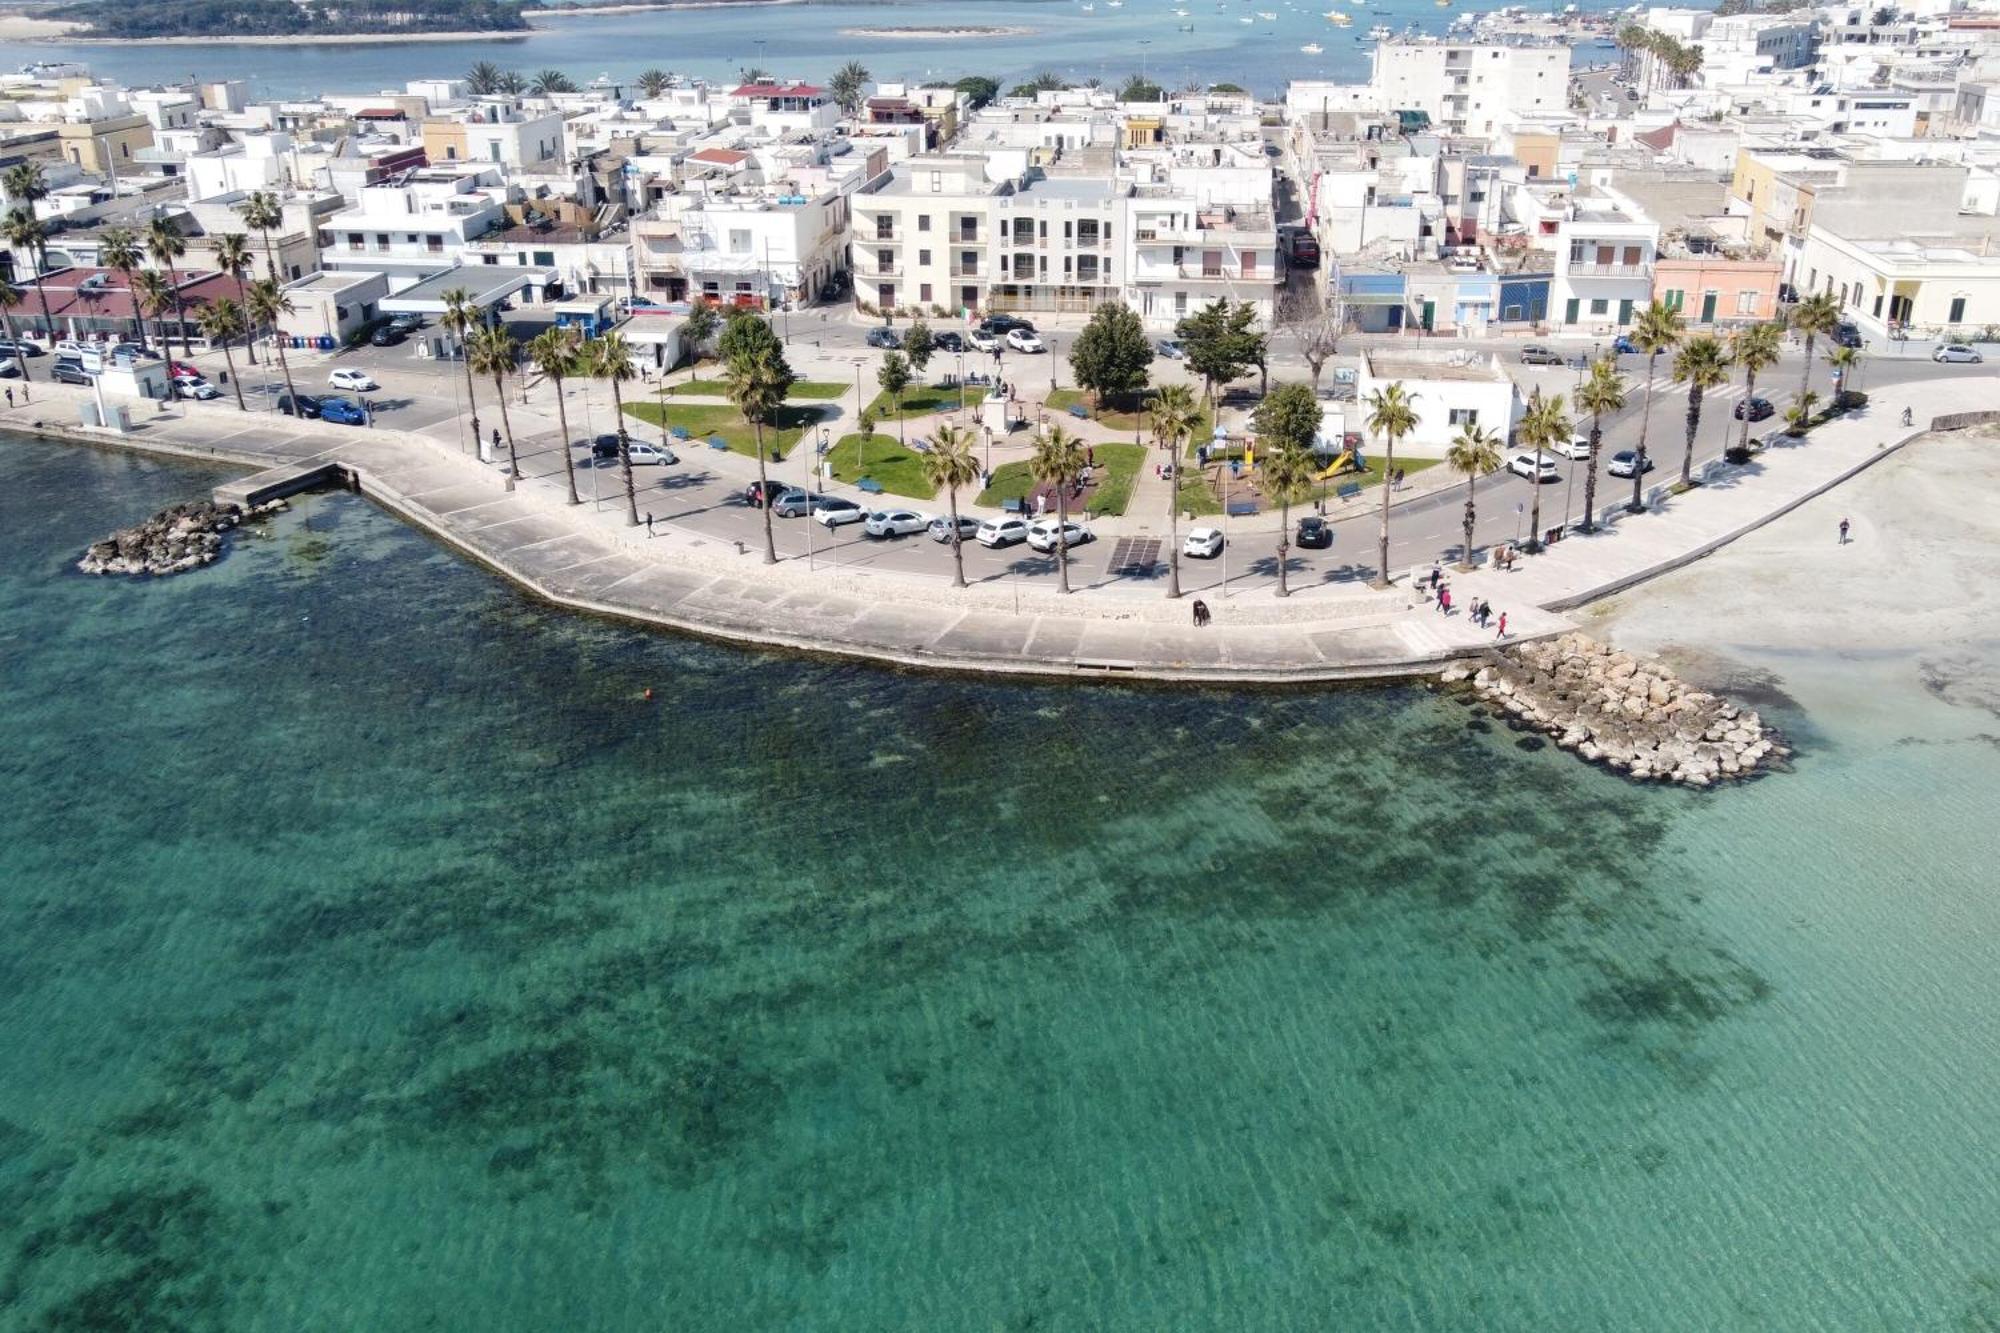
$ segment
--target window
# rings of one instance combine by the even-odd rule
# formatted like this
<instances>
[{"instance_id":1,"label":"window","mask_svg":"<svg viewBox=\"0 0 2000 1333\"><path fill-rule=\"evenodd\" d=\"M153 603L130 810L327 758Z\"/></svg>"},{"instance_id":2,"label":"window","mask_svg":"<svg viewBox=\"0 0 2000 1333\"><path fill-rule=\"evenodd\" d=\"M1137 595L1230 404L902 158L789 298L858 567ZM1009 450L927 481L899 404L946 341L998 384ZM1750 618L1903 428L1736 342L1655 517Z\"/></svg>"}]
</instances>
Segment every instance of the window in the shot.
<instances>
[{"instance_id":1,"label":"window","mask_svg":"<svg viewBox=\"0 0 2000 1333\"><path fill-rule=\"evenodd\" d=\"M878 271L893 271L894 267L895 252L890 250L878 250L876 254Z\"/></svg>"},{"instance_id":2,"label":"window","mask_svg":"<svg viewBox=\"0 0 2000 1333\"><path fill-rule=\"evenodd\" d=\"M1738 292L1736 313L1740 315L1753 315L1757 313L1759 293L1753 289L1746 289Z\"/></svg>"},{"instance_id":3,"label":"window","mask_svg":"<svg viewBox=\"0 0 2000 1333\"><path fill-rule=\"evenodd\" d=\"M1685 298L1685 291L1681 289L1669 289L1664 294L1664 304L1669 308L1677 311L1683 309Z\"/></svg>"},{"instance_id":4,"label":"window","mask_svg":"<svg viewBox=\"0 0 2000 1333\"><path fill-rule=\"evenodd\" d=\"M932 286L928 283L922 283L919 289L919 300L927 305L933 301L932 293Z\"/></svg>"},{"instance_id":5,"label":"window","mask_svg":"<svg viewBox=\"0 0 2000 1333\"><path fill-rule=\"evenodd\" d=\"M1601 316L1607 314L1609 309L1608 298L1594 298L1590 301L1589 312L1592 316Z\"/></svg>"},{"instance_id":6,"label":"window","mask_svg":"<svg viewBox=\"0 0 2000 1333\"><path fill-rule=\"evenodd\" d=\"M734 254L746 254L752 250L752 233L747 229L731 229L728 234L729 251Z\"/></svg>"},{"instance_id":7,"label":"window","mask_svg":"<svg viewBox=\"0 0 2000 1333\"><path fill-rule=\"evenodd\" d=\"M1478 415L1477 409L1461 408L1453 408L1448 412L1448 425L1452 427L1471 427L1477 425Z\"/></svg>"},{"instance_id":8,"label":"window","mask_svg":"<svg viewBox=\"0 0 2000 1333\"><path fill-rule=\"evenodd\" d=\"M929 266L932 262L930 249L919 249L918 254L918 262L920 266Z\"/></svg>"},{"instance_id":9,"label":"window","mask_svg":"<svg viewBox=\"0 0 2000 1333\"><path fill-rule=\"evenodd\" d=\"M972 251L964 251L959 254L959 268L961 272L968 274L974 272L977 267L977 253Z\"/></svg>"},{"instance_id":10,"label":"window","mask_svg":"<svg viewBox=\"0 0 2000 1333\"><path fill-rule=\"evenodd\" d=\"M488 143L490 161L495 162L501 161L501 144L496 140Z\"/></svg>"},{"instance_id":11,"label":"window","mask_svg":"<svg viewBox=\"0 0 2000 1333\"><path fill-rule=\"evenodd\" d=\"M1564 324L1576 324L1579 317L1580 300L1576 298L1569 298L1566 303Z\"/></svg>"},{"instance_id":12,"label":"window","mask_svg":"<svg viewBox=\"0 0 2000 1333\"><path fill-rule=\"evenodd\" d=\"M1966 302L1966 298L1962 296L1951 298L1947 323L1955 325L1961 323L1964 318Z\"/></svg>"},{"instance_id":13,"label":"window","mask_svg":"<svg viewBox=\"0 0 2000 1333\"><path fill-rule=\"evenodd\" d=\"M1254 252L1245 252L1242 256L1242 276L1247 279L1255 278L1257 271L1257 260Z\"/></svg>"},{"instance_id":14,"label":"window","mask_svg":"<svg viewBox=\"0 0 2000 1333\"><path fill-rule=\"evenodd\" d=\"M965 286L960 289L960 301L962 306L968 310L978 306L978 290L976 286Z\"/></svg>"},{"instance_id":15,"label":"window","mask_svg":"<svg viewBox=\"0 0 2000 1333\"><path fill-rule=\"evenodd\" d=\"M1222 273L1222 261L1221 252L1216 250L1204 250L1202 264L1202 274L1206 277L1219 277Z\"/></svg>"},{"instance_id":16,"label":"window","mask_svg":"<svg viewBox=\"0 0 2000 1333\"><path fill-rule=\"evenodd\" d=\"M347 233L347 248L352 252L360 252L364 247L364 239L361 233Z\"/></svg>"},{"instance_id":17,"label":"window","mask_svg":"<svg viewBox=\"0 0 2000 1333\"><path fill-rule=\"evenodd\" d=\"M1629 267L1637 267L1641 262L1641 248L1635 245L1624 248L1623 263Z\"/></svg>"},{"instance_id":18,"label":"window","mask_svg":"<svg viewBox=\"0 0 2000 1333\"><path fill-rule=\"evenodd\" d=\"M555 267L554 251L534 251L532 263L545 267Z\"/></svg>"},{"instance_id":19,"label":"window","mask_svg":"<svg viewBox=\"0 0 2000 1333\"><path fill-rule=\"evenodd\" d=\"M878 288L878 306L885 310L893 308L896 303L896 287L892 284L881 284Z\"/></svg>"},{"instance_id":20,"label":"window","mask_svg":"<svg viewBox=\"0 0 2000 1333\"><path fill-rule=\"evenodd\" d=\"M927 232L931 230L931 216L928 214L919 214L917 219L919 232Z\"/></svg>"},{"instance_id":21,"label":"window","mask_svg":"<svg viewBox=\"0 0 2000 1333\"><path fill-rule=\"evenodd\" d=\"M1570 260L1572 264L1584 262L1587 255L1586 243L1581 240L1573 240L1570 247Z\"/></svg>"}]
</instances>

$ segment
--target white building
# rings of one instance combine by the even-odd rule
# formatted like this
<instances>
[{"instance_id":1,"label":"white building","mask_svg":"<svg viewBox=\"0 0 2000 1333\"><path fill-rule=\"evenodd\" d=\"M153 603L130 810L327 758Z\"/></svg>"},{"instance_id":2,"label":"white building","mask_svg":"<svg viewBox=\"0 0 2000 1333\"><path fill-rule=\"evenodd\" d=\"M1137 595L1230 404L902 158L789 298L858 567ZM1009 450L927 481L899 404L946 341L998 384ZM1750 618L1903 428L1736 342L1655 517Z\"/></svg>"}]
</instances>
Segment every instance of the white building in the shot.
<instances>
[{"instance_id":1,"label":"white building","mask_svg":"<svg viewBox=\"0 0 2000 1333\"><path fill-rule=\"evenodd\" d=\"M1610 191L1579 192L1569 200L1556 232L1555 269L1550 288L1550 320L1577 331L1606 332L1630 326L1634 312L1650 303L1660 228L1633 204Z\"/></svg>"},{"instance_id":2,"label":"white building","mask_svg":"<svg viewBox=\"0 0 2000 1333\"><path fill-rule=\"evenodd\" d=\"M1391 111L1416 110L1428 115L1433 126L1453 134L1491 135L1509 126L1516 117L1544 115L1567 107L1570 54L1567 45L1502 45L1425 39L1385 41L1375 48L1373 82L1380 106Z\"/></svg>"},{"instance_id":3,"label":"white building","mask_svg":"<svg viewBox=\"0 0 2000 1333\"><path fill-rule=\"evenodd\" d=\"M1357 375L1357 400L1366 403L1375 391L1397 382L1412 396L1417 420L1415 429L1398 444L1417 455L1440 456L1463 427L1477 426L1508 440L1522 410L1516 386L1496 354L1471 351L1433 352L1396 349L1364 352ZM1381 444L1371 437L1370 445Z\"/></svg>"},{"instance_id":4,"label":"white building","mask_svg":"<svg viewBox=\"0 0 2000 1333\"><path fill-rule=\"evenodd\" d=\"M336 212L320 223L323 239L322 268L335 271L379 271L387 276L391 293L460 264L465 244L504 222L504 211L494 194L503 193L497 171L451 171L427 169L409 171L387 183L362 188L357 205Z\"/></svg>"}]
</instances>

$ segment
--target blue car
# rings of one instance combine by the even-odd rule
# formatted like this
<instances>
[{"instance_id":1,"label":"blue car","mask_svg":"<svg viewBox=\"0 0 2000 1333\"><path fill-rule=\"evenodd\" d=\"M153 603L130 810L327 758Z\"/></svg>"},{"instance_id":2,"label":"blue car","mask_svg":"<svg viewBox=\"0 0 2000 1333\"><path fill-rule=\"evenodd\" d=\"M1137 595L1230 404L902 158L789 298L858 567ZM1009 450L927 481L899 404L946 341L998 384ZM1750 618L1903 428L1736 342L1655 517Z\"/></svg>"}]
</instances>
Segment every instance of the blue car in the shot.
<instances>
[{"instance_id":1,"label":"blue car","mask_svg":"<svg viewBox=\"0 0 2000 1333\"><path fill-rule=\"evenodd\" d=\"M1613 350L1615 354L1635 354L1639 350L1629 336L1620 335L1614 340Z\"/></svg>"},{"instance_id":2,"label":"blue car","mask_svg":"<svg viewBox=\"0 0 2000 1333\"><path fill-rule=\"evenodd\" d=\"M338 424L367 425L367 412L353 400L337 397L325 397L320 400L320 416L322 420Z\"/></svg>"}]
</instances>

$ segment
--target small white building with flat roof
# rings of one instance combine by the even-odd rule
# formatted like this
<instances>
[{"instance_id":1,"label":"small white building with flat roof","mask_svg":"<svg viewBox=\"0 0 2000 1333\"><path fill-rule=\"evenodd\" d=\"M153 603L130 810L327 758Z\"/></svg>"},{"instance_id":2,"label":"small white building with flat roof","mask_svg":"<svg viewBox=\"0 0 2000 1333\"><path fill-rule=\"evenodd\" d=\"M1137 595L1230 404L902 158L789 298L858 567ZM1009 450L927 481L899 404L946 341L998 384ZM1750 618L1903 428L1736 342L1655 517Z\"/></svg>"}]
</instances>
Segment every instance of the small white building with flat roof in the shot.
<instances>
[{"instance_id":1,"label":"small white building with flat roof","mask_svg":"<svg viewBox=\"0 0 2000 1333\"><path fill-rule=\"evenodd\" d=\"M1496 354L1470 350L1428 351L1400 350L1370 351L1362 356L1357 379L1356 422L1366 423L1370 395L1391 384L1400 383L1410 397L1418 421L1414 430L1398 442L1398 448L1418 456L1439 457L1463 427L1476 426L1507 442L1521 413L1521 401L1515 384ZM1379 449L1384 442L1369 434L1369 447Z\"/></svg>"}]
</instances>

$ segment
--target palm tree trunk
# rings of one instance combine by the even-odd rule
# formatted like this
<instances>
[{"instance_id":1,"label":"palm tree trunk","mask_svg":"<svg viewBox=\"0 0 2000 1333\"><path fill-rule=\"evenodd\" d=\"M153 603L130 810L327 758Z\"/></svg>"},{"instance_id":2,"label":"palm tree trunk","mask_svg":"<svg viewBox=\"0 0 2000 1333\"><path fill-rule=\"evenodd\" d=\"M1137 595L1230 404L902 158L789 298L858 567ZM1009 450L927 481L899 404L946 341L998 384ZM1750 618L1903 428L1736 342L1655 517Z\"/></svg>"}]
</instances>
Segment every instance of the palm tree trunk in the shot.
<instances>
[{"instance_id":1,"label":"palm tree trunk","mask_svg":"<svg viewBox=\"0 0 2000 1333\"><path fill-rule=\"evenodd\" d=\"M767 475L761 413L759 419L753 422L758 469L760 502L766 546L764 564L777 564L773 531L771 493Z\"/></svg>"},{"instance_id":2,"label":"palm tree trunk","mask_svg":"<svg viewBox=\"0 0 2000 1333\"><path fill-rule=\"evenodd\" d=\"M898 418L898 424L899 444L907 449L904 415L901 404L901 395L900 390L893 398Z\"/></svg>"},{"instance_id":3,"label":"palm tree trunk","mask_svg":"<svg viewBox=\"0 0 2000 1333\"><path fill-rule=\"evenodd\" d=\"M280 342L275 344L282 376L286 386L287 395L292 403L295 414L299 411L298 399L289 370L288 359L285 355L283 346Z\"/></svg>"},{"instance_id":4,"label":"palm tree trunk","mask_svg":"<svg viewBox=\"0 0 2000 1333\"><path fill-rule=\"evenodd\" d=\"M1063 595L1071 592L1067 575L1067 500L1069 484L1068 480L1060 477L1057 481L1058 491L1058 523L1057 546L1059 581L1059 590Z\"/></svg>"},{"instance_id":5,"label":"palm tree trunk","mask_svg":"<svg viewBox=\"0 0 2000 1333\"><path fill-rule=\"evenodd\" d=\"M1288 597L1289 591L1287 582L1286 555L1288 548L1287 536L1290 530L1289 519L1289 500L1281 499L1281 525L1277 545L1277 582L1276 595L1281 598Z\"/></svg>"},{"instance_id":6,"label":"palm tree trunk","mask_svg":"<svg viewBox=\"0 0 2000 1333\"><path fill-rule=\"evenodd\" d=\"M1467 475L1468 493L1465 509L1463 524L1464 539L1460 564L1460 569L1469 571L1472 567L1472 559L1476 516L1475 497L1476 473L1468 471Z\"/></svg>"},{"instance_id":7,"label":"palm tree trunk","mask_svg":"<svg viewBox=\"0 0 2000 1333\"><path fill-rule=\"evenodd\" d=\"M1801 400L1809 389L1815 333L1811 330L1807 330L1804 341L1804 351L1805 357L1801 380L1800 396Z\"/></svg>"},{"instance_id":8,"label":"palm tree trunk","mask_svg":"<svg viewBox=\"0 0 2000 1333\"><path fill-rule=\"evenodd\" d=\"M951 485L948 489L948 503L952 526L952 547L955 567L954 586L960 588L967 586L963 570L962 547L962 536L956 502L956 485Z\"/></svg>"},{"instance_id":9,"label":"palm tree trunk","mask_svg":"<svg viewBox=\"0 0 2000 1333\"><path fill-rule=\"evenodd\" d=\"M232 387L241 412L248 412L242 393L240 380L235 371L226 338L222 343L222 348Z\"/></svg>"},{"instance_id":10,"label":"palm tree trunk","mask_svg":"<svg viewBox=\"0 0 2000 1333\"><path fill-rule=\"evenodd\" d=\"M10 312L0 310L0 326L4 326L5 336L14 349L14 360L23 385L22 400L24 404L28 401L27 386L29 379L26 362L21 350L21 343L13 326Z\"/></svg>"},{"instance_id":11,"label":"palm tree trunk","mask_svg":"<svg viewBox=\"0 0 2000 1333\"><path fill-rule=\"evenodd\" d=\"M616 375L610 378L614 396L614 405L619 454L625 491L628 502L628 525L637 526L640 521L636 505L636 491L629 449L629 439L622 411L622 395Z\"/></svg>"},{"instance_id":12,"label":"palm tree trunk","mask_svg":"<svg viewBox=\"0 0 2000 1333\"><path fill-rule=\"evenodd\" d=\"M551 379L556 389L559 425L569 490L569 504L576 505L581 503L574 474L574 465L569 444L570 437L567 426L566 407L563 397L563 378L554 375Z\"/></svg>"},{"instance_id":13,"label":"palm tree trunk","mask_svg":"<svg viewBox=\"0 0 2000 1333\"><path fill-rule=\"evenodd\" d=\"M518 463L514 439L512 435L510 416L507 409L504 379L501 375L496 373L494 377L496 388L496 395L503 423L503 431L507 442L509 458L509 470L505 489L509 491L515 490L519 474ZM564 451L567 455L567 446L565 442Z\"/></svg>"},{"instance_id":14,"label":"palm tree trunk","mask_svg":"<svg viewBox=\"0 0 2000 1333\"><path fill-rule=\"evenodd\" d=\"M1177 599L1182 595L1179 578L1180 544L1178 540L1178 491L1180 487L1180 465L1178 461L1182 442L1176 437L1168 451L1173 461L1173 476L1169 479L1170 573L1168 599Z\"/></svg>"},{"instance_id":15,"label":"palm tree trunk","mask_svg":"<svg viewBox=\"0 0 2000 1333\"><path fill-rule=\"evenodd\" d=\"M268 227L259 228L266 250L267 273L270 280L274 285L280 285L279 273L275 261L275 253L270 241L270 231Z\"/></svg>"},{"instance_id":16,"label":"palm tree trunk","mask_svg":"<svg viewBox=\"0 0 2000 1333\"><path fill-rule=\"evenodd\" d=\"M1746 388L1741 431L1739 439L1739 447L1747 452L1750 428L1752 423L1749 404L1754 397L1754 388L1756 381L1756 370L1746 368Z\"/></svg>"},{"instance_id":17,"label":"palm tree trunk","mask_svg":"<svg viewBox=\"0 0 2000 1333\"><path fill-rule=\"evenodd\" d=\"M1595 532L1597 527L1594 515L1594 505L1596 490L1599 452L1601 443L1601 414L1593 413L1591 430L1589 438L1589 453L1586 462L1585 495L1585 511L1580 530L1587 535Z\"/></svg>"},{"instance_id":18,"label":"palm tree trunk","mask_svg":"<svg viewBox=\"0 0 2000 1333\"><path fill-rule=\"evenodd\" d=\"M246 345L246 354L252 367L257 364L255 356L253 331L246 318L244 333ZM234 274L238 295L238 304L247 310L247 293L243 274L239 271Z\"/></svg>"},{"instance_id":19,"label":"palm tree trunk","mask_svg":"<svg viewBox=\"0 0 2000 1333\"><path fill-rule=\"evenodd\" d=\"M180 327L183 357L191 360L191 336L188 329L183 301L177 279L177 270L170 264L167 269L170 284L173 294L176 320ZM170 341L163 336L162 345L170 348Z\"/></svg>"},{"instance_id":20,"label":"palm tree trunk","mask_svg":"<svg viewBox=\"0 0 2000 1333\"><path fill-rule=\"evenodd\" d=\"M1384 455L1383 488L1378 544L1378 575L1373 585L1378 588L1389 587L1389 533L1390 501L1394 468L1393 463L1396 438L1392 432L1387 438L1388 442Z\"/></svg>"},{"instance_id":21,"label":"palm tree trunk","mask_svg":"<svg viewBox=\"0 0 2000 1333\"><path fill-rule=\"evenodd\" d=\"M1539 553L1543 549L1540 534L1540 518L1542 483L1540 469L1542 458L1542 449L1538 440L1535 450L1536 475L1534 479L1530 518L1530 529L1526 549L1530 554Z\"/></svg>"},{"instance_id":22,"label":"palm tree trunk","mask_svg":"<svg viewBox=\"0 0 2000 1333\"><path fill-rule=\"evenodd\" d=\"M1632 497L1627 512L1638 513L1643 509L1642 496L1644 465L1648 458L1647 441L1650 422L1650 412L1657 357L1658 352L1649 353L1647 379L1643 397L1641 428L1634 464Z\"/></svg>"},{"instance_id":23,"label":"palm tree trunk","mask_svg":"<svg viewBox=\"0 0 2000 1333\"><path fill-rule=\"evenodd\" d=\"M1698 381L1691 381L1689 390L1684 453L1681 469L1681 481L1684 486L1691 485L1691 459L1700 417L1702 389Z\"/></svg>"}]
</instances>

